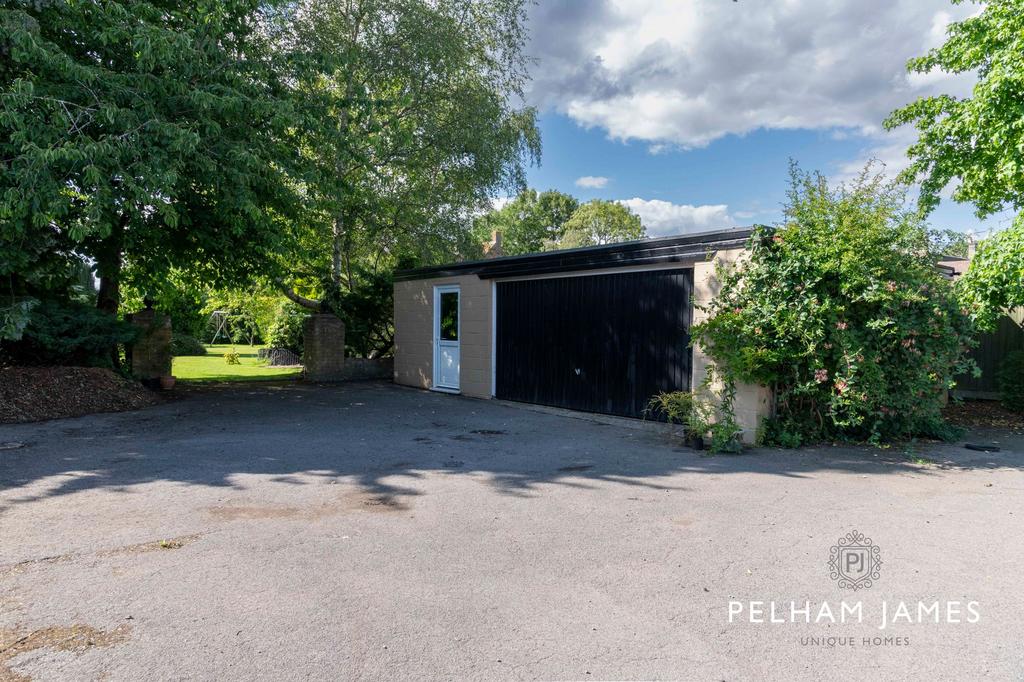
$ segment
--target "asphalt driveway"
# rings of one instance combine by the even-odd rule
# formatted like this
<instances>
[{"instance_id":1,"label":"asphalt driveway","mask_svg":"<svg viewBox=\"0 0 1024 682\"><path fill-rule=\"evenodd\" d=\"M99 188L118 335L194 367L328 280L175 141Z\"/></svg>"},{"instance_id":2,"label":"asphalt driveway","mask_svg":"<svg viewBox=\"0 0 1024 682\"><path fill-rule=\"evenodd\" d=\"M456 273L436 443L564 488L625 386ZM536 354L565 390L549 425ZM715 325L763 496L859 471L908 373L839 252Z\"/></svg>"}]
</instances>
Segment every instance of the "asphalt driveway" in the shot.
<instances>
[{"instance_id":1,"label":"asphalt driveway","mask_svg":"<svg viewBox=\"0 0 1024 682\"><path fill-rule=\"evenodd\" d=\"M140 412L0 427L0 442L25 444L0 451L0 679L144 679L779 679L1024 679L1024 592L1019 588L1024 561L1024 439L1004 433L973 434L973 440L1000 440L1000 453L974 452L957 445L931 446L918 453L933 463L916 463L901 451L845 448L708 457L677 446L657 429L617 425L377 384L261 386L207 391ZM879 549L878 576L870 587L843 590L831 576L830 548L851 531L863 532ZM862 619L834 623L818 618L822 602L835 607L862 602ZM914 617L879 629L883 603L890 619L901 601ZM780 622L757 622L758 602L778 604ZM941 605L940 623L917 606Z\"/></svg>"}]
</instances>

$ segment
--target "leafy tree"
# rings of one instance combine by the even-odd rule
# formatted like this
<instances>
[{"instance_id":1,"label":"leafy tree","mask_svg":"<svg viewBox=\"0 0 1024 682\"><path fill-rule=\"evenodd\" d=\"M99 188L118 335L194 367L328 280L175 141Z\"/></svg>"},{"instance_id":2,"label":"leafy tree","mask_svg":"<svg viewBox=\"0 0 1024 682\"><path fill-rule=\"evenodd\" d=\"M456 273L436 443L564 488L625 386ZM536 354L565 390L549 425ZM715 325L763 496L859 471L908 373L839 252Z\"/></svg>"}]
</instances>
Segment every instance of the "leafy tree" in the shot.
<instances>
[{"instance_id":1,"label":"leafy tree","mask_svg":"<svg viewBox=\"0 0 1024 682\"><path fill-rule=\"evenodd\" d=\"M1021 95L1024 90L1024 0L996 0L986 3L978 14L950 25L945 44L908 63L909 70L925 74L937 69L952 73L977 73L971 97L960 99L947 95L922 98L893 113L885 123L890 128L913 122L919 131L919 140L907 151L913 162L901 176L908 181L921 180L921 206L928 211L938 204L941 190L954 181L953 199L975 204L980 217L1010 207L1020 210L1024 205L1024 131ZM984 241L957 288L966 306L982 328L993 328L1006 309L1024 304L1024 218L1019 214L1011 227Z\"/></svg>"},{"instance_id":2,"label":"leafy tree","mask_svg":"<svg viewBox=\"0 0 1024 682\"><path fill-rule=\"evenodd\" d=\"M579 207L564 225L564 233L558 242L551 244L552 248L571 248L598 245L640 239L646 234L640 218L627 207L616 202L601 200L592 200Z\"/></svg>"},{"instance_id":3,"label":"leafy tree","mask_svg":"<svg viewBox=\"0 0 1024 682\"><path fill-rule=\"evenodd\" d=\"M522 192L500 209L492 211L478 218L474 226L477 240L483 242L489 239L494 230L502 233L502 250L505 255L518 255L542 251L546 243L559 241L563 234L565 224L579 206L579 202L573 196L554 190L539 192L529 189Z\"/></svg>"},{"instance_id":4,"label":"leafy tree","mask_svg":"<svg viewBox=\"0 0 1024 682\"><path fill-rule=\"evenodd\" d=\"M930 229L928 233L929 239L929 249L936 257L951 256L964 258L968 256L970 244L970 237L961 231L952 229Z\"/></svg>"},{"instance_id":5,"label":"leafy tree","mask_svg":"<svg viewBox=\"0 0 1024 682\"><path fill-rule=\"evenodd\" d=\"M304 323L309 314L307 309L290 301L282 300L278 305L273 320L269 329L267 342L271 348L285 348L301 356L304 348L303 329Z\"/></svg>"},{"instance_id":6,"label":"leafy tree","mask_svg":"<svg viewBox=\"0 0 1024 682\"><path fill-rule=\"evenodd\" d=\"M291 299L308 308L351 314L366 307L344 299L374 288L377 277L406 257L420 262L450 259L479 250L470 230L472 215L482 210L497 189L522 187L524 160L540 153L534 110L517 105L525 77L523 0L300 0L281 18L280 41L294 45L310 66L295 86L312 104L305 109L313 119L299 149L318 170L304 187L315 209L300 226L293 248L282 253L279 284ZM345 321L353 329L363 324L349 317ZM302 295L295 285L310 292Z\"/></svg>"},{"instance_id":7,"label":"leafy tree","mask_svg":"<svg viewBox=\"0 0 1024 682\"><path fill-rule=\"evenodd\" d=\"M191 274L174 268L159 282L140 284L129 282L121 287L122 306L128 310L136 310L143 307L145 299L151 299L155 308L169 317L175 334L181 334L198 338L210 338L206 332L209 321L209 313L203 310L210 295L210 287L204 284Z\"/></svg>"},{"instance_id":8,"label":"leafy tree","mask_svg":"<svg viewBox=\"0 0 1024 682\"><path fill-rule=\"evenodd\" d=\"M865 171L854 183L833 190L820 174L804 174L794 167L784 222L775 229L758 228L750 241L750 255L734 268L722 268L720 296L706 307L709 319L693 328L694 339L706 350L727 382L744 381L773 387L777 416L764 424L763 439L790 446L820 439L841 438L883 440L919 435L950 436L939 414L948 386L974 363L963 358L971 343L972 326L955 301L951 283L940 276L927 249L928 235L920 213L905 206L903 189Z\"/></svg>"},{"instance_id":9,"label":"leafy tree","mask_svg":"<svg viewBox=\"0 0 1024 682\"><path fill-rule=\"evenodd\" d=\"M1011 226L980 242L977 250L966 273L956 282L957 290L964 305L974 318L979 328L993 330L998 324L999 320L1008 310L1024 305L1024 214L1019 214Z\"/></svg>"},{"instance_id":10,"label":"leafy tree","mask_svg":"<svg viewBox=\"0 0 1024 682\"><path fill-rule=\"evenodd\" d=\"M908 70L918 73L929 73L936 70L952 73L978 73L971 97L961 99L948 95L924 97L892 113L884 124L890 129L909 123L916 124L920 139L907 150L913 163L900 176L907 182L921 181L921 207L928 212L939 203L940 194L950 182L957 180L952 196L957 201L974 203L980 215L989 215L1009 205L1018 210L1024 206L1024 127L1022 123L1021 94L1024 90L1024 0L995 0L986 3L976 15L950 25L946 42L926 55L909 61Z\"/></svg>"},{"instance_id":11,"label":"leafy tree","mask_svg":"<svg viewBox=\"0 0 1024 682\"><path fill-rule=\"evenodd\" d=\"M201 310L204 321L205 338L210 339L213 331L207 323L214 311L221 311L227 315L223 330L233 343L266 343L279 306L283 298L278 291L255 287L247 289L217 290L209 292Z\"/></svg>"},{"instance_id":12,"label":"leafy tree","mask_svg":"<svg viewBox=\"0 0 1024 682\"><path fill-rule=\"evenodd\" d=\"M128 277L144 285L159 280L174 267L194 272L210 283L243 282L267 265L266 255L279 247L277 220L296 209L296 184L288 172L296 155L288 136L297 124L285 71L261 30L262 4L256 0L202 0L186 3L158 0L28 2L1 0L0 11L0 274L17 294L28 295L51 288L46 277L60 276L65 264L84 256L94 263L100 284L97 307L112 314L120 308L122 283Z\"/></svg>"}]
</instances>

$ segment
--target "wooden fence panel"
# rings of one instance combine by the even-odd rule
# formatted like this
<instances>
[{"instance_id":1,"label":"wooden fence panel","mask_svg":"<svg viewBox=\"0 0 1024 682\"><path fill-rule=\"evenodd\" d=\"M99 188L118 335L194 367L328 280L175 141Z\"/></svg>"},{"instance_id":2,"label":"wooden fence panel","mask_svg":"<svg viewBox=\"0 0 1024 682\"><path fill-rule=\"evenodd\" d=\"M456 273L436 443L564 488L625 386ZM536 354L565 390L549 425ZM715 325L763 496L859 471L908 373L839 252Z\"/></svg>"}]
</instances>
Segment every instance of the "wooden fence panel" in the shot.
<instances>
[{"instance_id":1,"label":"wooden fence panel","mask_svg":"<svg viewBox=\"0 0 1024 682\"><path fill-rule=\"evenodd\" d=\"M953 394L962 397L969 398L998 399L997 373L1005 356L1012 351L1024 350L1024 330L1019 323L1010 317L1003 317L994 332L980 334L978 338L979 344L970 354L982 372L978 379L967 374L956 377L957 386Z\"/></svg>"}]
</instances>

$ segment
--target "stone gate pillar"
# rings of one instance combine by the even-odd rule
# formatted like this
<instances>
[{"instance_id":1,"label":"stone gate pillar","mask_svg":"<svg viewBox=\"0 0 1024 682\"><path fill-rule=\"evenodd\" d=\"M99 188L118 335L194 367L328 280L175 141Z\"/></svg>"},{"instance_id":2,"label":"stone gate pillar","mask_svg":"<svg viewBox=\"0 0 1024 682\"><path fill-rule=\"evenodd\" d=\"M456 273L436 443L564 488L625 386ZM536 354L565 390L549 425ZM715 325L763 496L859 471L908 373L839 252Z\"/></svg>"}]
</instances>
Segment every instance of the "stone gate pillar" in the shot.
<instances>
[{"instance_id":1,"label":"stone gate pillar","mask_svg":"<svg viewBox=\"0 0 1024 682\"><path fill-rule=\"evenodd\" d=\"M345 324L334 314L313 314L305 320L303 328L303 355L304 375L307 380L321 382L339 381L344 380L345 358Z\"/></svg>"},{"instance_id":2,"label":"stone gate pillar","mask_svg":"<svg viewBox=\"0 0 1024 682\"><path fill-rule=\"evenodd\" d=\"M171 320L168 316L154 310L150 305L146 308L131 315L130 321L138 330L138 335L131 348L131 369L134 377L145 382L157 380L161 377L170 377L172 369L171 340L172 336Z\"/></svg>"}]
</instances>

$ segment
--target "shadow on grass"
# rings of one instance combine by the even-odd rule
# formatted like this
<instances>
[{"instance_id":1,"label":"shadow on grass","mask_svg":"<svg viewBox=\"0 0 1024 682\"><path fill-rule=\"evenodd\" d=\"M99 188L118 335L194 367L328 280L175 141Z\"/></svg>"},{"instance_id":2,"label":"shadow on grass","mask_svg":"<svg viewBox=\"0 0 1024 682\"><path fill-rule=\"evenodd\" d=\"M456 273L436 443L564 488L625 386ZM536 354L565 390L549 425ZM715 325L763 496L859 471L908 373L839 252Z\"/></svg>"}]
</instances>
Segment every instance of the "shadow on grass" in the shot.
<instances>
[{"instance_id":1,"label":"shadow on grass","mask_svg":"<svg viewBox=\"0 0 1024 682\"><path fill-rule=\"evenodd\" d=\"M793 451L754 449L741 455L709 456L682 447L662 431L638 423L636 428L600 424L588 419L541 413L499 403L443 395L373 382L326 386L284 382L202 388L186 387L180 400L143 411L0 427L0 442L20 441L27 447L0 452L0 510L38 499L94 489L127 490L132 486L155 481L170 481L189 485L236 487L239 475L264 475L279 483L301 485L324 479L343 479L358 484L365 492L393 499L420 494L414 483L429 471L455 476L472 475L506 495L531 497L547 484L586 488L602 481L641 488L678 489L679 479L667 478L680 473L727 476L736 472L800 478L827 470L869 475L935 475L946 469L1024 468L1024 442L1006 443L1000 453L971 452L958 445L928 445L924 457L936 464L916 464L900 449L881 450L868 447L817 448Z\"/></svg>"},{"instance_id":2,"label":"shadow on grass","mask_svg":"<svg viewBox=\"0 0 1024 682\"><path fill-rule=\"evenodd\" d=\"M266 375L241 375L228 372L221 374L206 374L200 378L186 378L178 377L178 381L187 385L196 385L224 383L267 382L297 381L302 375L302 368L297 368L290 372L284 372Z\"/></svg>"}]
</instances>

